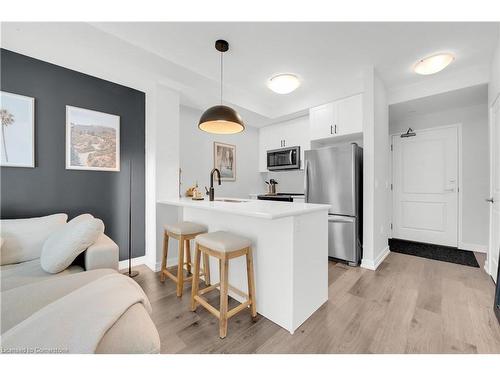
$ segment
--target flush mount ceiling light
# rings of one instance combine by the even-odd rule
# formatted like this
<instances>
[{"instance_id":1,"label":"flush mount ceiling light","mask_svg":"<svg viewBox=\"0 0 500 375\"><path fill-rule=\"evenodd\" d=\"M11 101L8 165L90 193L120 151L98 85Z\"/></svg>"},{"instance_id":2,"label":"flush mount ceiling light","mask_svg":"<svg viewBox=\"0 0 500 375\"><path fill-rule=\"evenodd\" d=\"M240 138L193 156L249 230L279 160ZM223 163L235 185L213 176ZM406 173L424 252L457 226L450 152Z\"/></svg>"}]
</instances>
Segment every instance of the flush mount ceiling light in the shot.
<instances>
[{"instance_id":1,"label":"flush mount ceiling light","mask_svg":"<svg viewBox=\"0 0 500 375\"><path fill-rule=\"evenodd\" d=\"M436 73L442 70L448 66L454 59L453 55L449 53L445 53L441 54L437 54L429 57L427 57L421 60L415 65L414 70L417 74L428 75Z\"/></svg>"},{"instance_id":2,"label":"flush mount ceiling light","mask_svg":"<svg viewBox=\"0 0 500 375\"><path fill-rule=\"evenodd\" d=\"M290 93L295 90L300 86L300 82L297 76L293 74L286 73L284 74L279 74L274 76L269 79L268 84L269 88L276 93L281 94L286 94Z\"/></svg>"},{"instance_id":3,"label":"flush mount ceiling light","mask_svg":"<svg viewBox=\"0 0 500 375\"><path fill-rule=\"evenodd\" d=\"M229 50L229 45L227 41L223 40L217 40L215 43L215 48L221 53L220 56L221 61L220 65L221 69L220 104L209 108L203 113L199 121L198 128L206 132L217 134L234 134L243 131L245 127L241 118L235 110L228 106L222 105L223 85L223 53Z\"/></svg>"}]
</instances>

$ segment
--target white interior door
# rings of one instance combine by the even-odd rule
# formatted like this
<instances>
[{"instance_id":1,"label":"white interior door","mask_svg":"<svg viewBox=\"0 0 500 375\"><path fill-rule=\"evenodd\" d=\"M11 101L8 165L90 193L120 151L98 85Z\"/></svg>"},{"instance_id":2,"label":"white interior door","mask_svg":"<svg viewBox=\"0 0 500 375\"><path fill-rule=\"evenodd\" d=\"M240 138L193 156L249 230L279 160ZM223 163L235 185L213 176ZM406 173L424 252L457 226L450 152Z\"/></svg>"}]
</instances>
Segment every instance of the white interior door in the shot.
<instances>
[{"instance_id":1,"label":"white interior door","mask_svg":"<svg viewBox=\"0 0 500 375\"><path fill-rule=\"evenodd\" d=\"M417 136L405 138L398 136L393 136L393 238L457 247L458 239L458 127L447 127L417 131Z\"/></svg>"},{"instance_id":2,"label":"white interior door","mask_svg":"<svg viewBox=\"0 0 500 375\"><path fill-rule=\"evenodd\" d=\"M488 263L490 268L490 274L496 282L500 247L500 96L498 96L491 110L491 132L490 130L491 140L490 154L491 160L491 171L490 175L491 193L489 198L490 204L490 238Z\"/></svg>"}]
</instances>

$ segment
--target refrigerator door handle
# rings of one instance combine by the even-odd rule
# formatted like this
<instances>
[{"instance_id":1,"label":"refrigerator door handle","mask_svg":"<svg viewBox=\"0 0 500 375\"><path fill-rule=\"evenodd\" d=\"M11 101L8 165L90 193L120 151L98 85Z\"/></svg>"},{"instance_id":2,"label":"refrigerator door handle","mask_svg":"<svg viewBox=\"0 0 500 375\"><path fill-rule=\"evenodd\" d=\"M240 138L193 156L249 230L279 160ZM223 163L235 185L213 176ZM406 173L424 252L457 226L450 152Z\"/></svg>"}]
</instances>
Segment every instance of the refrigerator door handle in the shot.
<instances>
[{"instance_id":1,"label":"refrigerator door handle","mask_svg":"<svg viewBox=\"0 0 500 375\"><path fill-rule=\"evenodd\" d=\"M356 220L355 219L354 217L344 216L346 217L335 215L329 215L328 220L329 222L348 223L352 223Z\"/></svg>"},{"instance_id":2,"label":"refrigerator door handle","mask_svg":"<svg viewBox=\"0 0 500 375\"><path fill-rule=\"evenodd\" d=\"M308 200L309 180L309 174L308 170L309 164L309 162L306 158L304 168L304 195L305 201L307 204Z\"/></svg>"}]
</instances>

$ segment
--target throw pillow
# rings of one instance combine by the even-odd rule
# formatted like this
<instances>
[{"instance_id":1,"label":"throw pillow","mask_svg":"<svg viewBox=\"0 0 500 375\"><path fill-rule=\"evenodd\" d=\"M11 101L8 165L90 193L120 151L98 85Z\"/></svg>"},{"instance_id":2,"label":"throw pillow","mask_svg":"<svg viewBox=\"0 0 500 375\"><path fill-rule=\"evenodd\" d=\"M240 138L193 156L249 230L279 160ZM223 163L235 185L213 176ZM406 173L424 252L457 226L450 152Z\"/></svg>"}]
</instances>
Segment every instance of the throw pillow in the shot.
<instances>
[{"instance_id":1,"label":"throw pillow","mask_svg":"<svg viewBox=\"0 0 500 375\"><path fill-rule=\"evenodd\" d=\"M74 219L52 234L44 243L40 260L42 268L47 272L52 273L57 273L62 271L68 267L80 253L84 251L96 241L100 235L104 233L104 225L101 219L91 218L86 218Z\"/></svg>"}]
</instances>

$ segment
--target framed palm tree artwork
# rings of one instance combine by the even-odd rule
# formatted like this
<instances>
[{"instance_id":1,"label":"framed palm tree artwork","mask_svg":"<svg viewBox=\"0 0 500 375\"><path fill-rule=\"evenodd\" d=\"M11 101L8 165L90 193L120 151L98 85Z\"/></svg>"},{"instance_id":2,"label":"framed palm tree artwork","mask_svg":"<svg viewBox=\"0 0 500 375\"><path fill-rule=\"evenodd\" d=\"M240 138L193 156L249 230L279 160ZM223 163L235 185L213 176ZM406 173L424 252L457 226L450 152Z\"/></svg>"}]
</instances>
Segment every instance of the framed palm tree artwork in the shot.
<instances>
[{"instance_id":1,"label":"framed palm tree artwork","mask_svg":"<svg viewBox=\"0 0 500 375\"><path fill-rule=\"evenodd\" d=\"M35 99L31 97L1 91L0 96L1 142L0 140L1 153L0 166L5 167L22 167L35 168L35 129Z\"/></svg>"}]
</instances>

